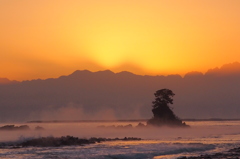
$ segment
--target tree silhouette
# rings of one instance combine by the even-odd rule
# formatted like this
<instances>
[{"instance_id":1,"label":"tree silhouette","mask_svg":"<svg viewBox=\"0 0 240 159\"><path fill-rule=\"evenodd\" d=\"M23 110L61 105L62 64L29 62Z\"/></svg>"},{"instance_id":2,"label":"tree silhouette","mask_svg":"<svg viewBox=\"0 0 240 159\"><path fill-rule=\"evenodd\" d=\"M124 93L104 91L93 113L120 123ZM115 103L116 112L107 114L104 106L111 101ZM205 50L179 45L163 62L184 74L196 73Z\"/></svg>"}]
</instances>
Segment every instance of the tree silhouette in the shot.
<instances>
[{"instance_id":1,"label":"tree silhouette","mask_svg":"<svg viewBox=\"0 0 240 159\"><path fill-rule=\"evenodd\" d=\"M171 126L186 126L186 124L181 121L173 112L169 105L169 104L173 104L173 100L172 98L175 94L171 91L173 90L166 89L163 89L159 90L154 93L155 99L152 103L153 105L152 104L153 110L152 108L153 115L154 115L152 119L148 120L147 124L149 125L158 126L162 126L166 125Z\"/></svg>"},{"instance_id":2,"label":"tree silhouette","mask_svg":"<svg viewBox=\"0 0 240 159\"><path fill-rule=\"evenodd\" d=\"M153 107L154 109L162 106L163 105L173 104L173 99L170 97L173 97L175 95L171 90L167 89L162 89L155 92L157 93L154 93L155 97L155 101L151 102L154 104Z\"/></svg>"}]
</instances>

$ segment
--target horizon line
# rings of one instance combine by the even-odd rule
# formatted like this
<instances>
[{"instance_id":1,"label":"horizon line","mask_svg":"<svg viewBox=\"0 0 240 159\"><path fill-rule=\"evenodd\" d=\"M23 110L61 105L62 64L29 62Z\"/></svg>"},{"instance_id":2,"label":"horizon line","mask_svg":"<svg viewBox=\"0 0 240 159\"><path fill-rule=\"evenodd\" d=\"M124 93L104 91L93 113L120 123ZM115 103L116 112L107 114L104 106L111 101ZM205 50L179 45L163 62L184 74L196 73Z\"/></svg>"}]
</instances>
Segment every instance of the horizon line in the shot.
<instances>
[{"instance_id":1,"label":"horizon line","mask_svg":"<svg viewBox=\"0 0 240 159\"><path fill-rule=\"evenodd\" d=\"M115 120L35 120L25 122L27 123L69 123L86 122L144 122L150 119L117 119ZM193 118L186 118L181 120L186 121L240 121L240 118L232 118L234 119L228 118L200 118L202 119L195 118L197 119Z\"/></svg>"},{"instance_id":2,"label":"horizon line","mask_svg":"<svg viewBox=\"0 0 240 159\"><path fill-rule=\"evenodd\" d=\"M64 76L69 76L73 74L78 71L87 71L93 73L104 72L108 71L113 73L115 74L124 73L124 72L139 76L153 76L151 77L160 76L166 77L169 76L179 76L183 78L185 78L186 75L190 74L201 75L205 75L210 71L218 69L220 69L225 66L228 65L238 64L240 67L240 63L237 61L234 62L226 64L221 65L223 66L208 69L206 72L196 71L190 71L184 74L177 74L179 73L173 74L165 74L167 75L161 74L152 75L150 74L139 74L129 71L125 70L117 72L110 69L104 69L96 71L92 71L87 69L78 69L69 74L65 75L61 75L57 77L38 78L29 79L23 80L16 80L14 79L12 80L7 77L0 77L0 79L10 80L8 81L10 82L22 82L27 81L42 80L53 79L57 79ZM1 85L1 81L0 83Z\"/></svg>"}]
</instances>

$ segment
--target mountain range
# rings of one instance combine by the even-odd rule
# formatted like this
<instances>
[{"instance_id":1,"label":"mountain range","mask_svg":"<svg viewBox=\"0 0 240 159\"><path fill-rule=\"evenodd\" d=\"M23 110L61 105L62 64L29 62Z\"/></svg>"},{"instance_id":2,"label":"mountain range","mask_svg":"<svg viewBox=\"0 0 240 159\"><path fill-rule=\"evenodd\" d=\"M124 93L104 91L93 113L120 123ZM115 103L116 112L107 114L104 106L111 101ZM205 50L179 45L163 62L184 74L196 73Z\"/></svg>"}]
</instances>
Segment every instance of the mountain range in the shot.
<instances>
[{"instance_id":1,"label":"mountain range","mask_svg":"<svg viewBox=\"0 0 240 159\"><path fill-rule=\"evenodd\" d=\"M154 92L160 89L167 88L172 90L175 94L172 109L180 118L192 118L196 119L209 118L239 118L240 110L240 100L239 96L240 90L240 63L237 62L221 66L223 67L208 70L205 74L198 72L193 72L187 73L183 78L179 75L157 76L137 75L127 72L114 73L108 70L95 72L91 72L87 70L78 70L69 75L56 78L51 78L43 80L39 79L35 80L18 82L0 78L0 122L11 121L48 120L105 120L109 119L113 120L118 119L147 119L152 117L151 106L154 99Z\"/></svg>"}]
</instances>

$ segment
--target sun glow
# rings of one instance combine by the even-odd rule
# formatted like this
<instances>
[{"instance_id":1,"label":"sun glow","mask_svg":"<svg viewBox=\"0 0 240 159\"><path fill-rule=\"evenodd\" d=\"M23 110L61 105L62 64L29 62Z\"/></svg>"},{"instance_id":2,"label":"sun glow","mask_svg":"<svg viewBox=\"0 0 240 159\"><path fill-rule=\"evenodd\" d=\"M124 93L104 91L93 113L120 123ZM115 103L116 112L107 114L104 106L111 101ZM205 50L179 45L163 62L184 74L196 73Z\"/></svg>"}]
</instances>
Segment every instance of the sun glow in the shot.
<instances>
[{"instance_id":1,"label":"sun glow","mask_svg":"<svg viewBox=\"0 0 240 159\"><path fill-rule=\"evenodd\" d=\"M240 61L240 53L239 42L240 32L238 28L240 27L240 14L237 6L240 6L240 1L234 0L230 1L208 0L185 1L171 0L151 0L147 1L127 0L116 1L108 0L69 1L63 0L37 0L33 1L29 0L23 1L0 1L0 54L1 52L0 67L5 69L0 76L15 79L22 79L50 77L54 74L57 76L70 73L78 69L88 69L94 71L106 69L110 69L113 71L133 71L137 74L182 74L192 71L199 71L204 72L211 68L236 61ZM22 74L21 78L18 74Z\"/></svg>"}]
</instances>

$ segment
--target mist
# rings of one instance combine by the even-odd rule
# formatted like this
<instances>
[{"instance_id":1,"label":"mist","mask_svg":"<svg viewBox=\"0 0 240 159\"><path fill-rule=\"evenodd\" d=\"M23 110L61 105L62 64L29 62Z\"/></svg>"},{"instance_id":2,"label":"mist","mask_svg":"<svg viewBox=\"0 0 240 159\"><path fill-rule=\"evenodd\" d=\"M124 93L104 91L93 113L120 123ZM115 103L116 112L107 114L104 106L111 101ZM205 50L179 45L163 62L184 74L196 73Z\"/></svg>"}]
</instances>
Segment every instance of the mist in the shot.
<instances>
[{"instance_id":1,"label":"mist","mask_svg":"<svg viewBox=\"0 0 240 159\"><path fill-rule=\"evenodd\" d=\"M239 118L240 108L240 100L238 96L240 89L239 80L240 82L240 63L232 63L219 68L210 70L204 74L197 72L191 72L182 77L180 75L160 76L142 76L133 74L129 72L114 73L110 71L91 72L86 70L84 71L76 71L68 76L64 76L54 79L39 80L26 81L4 85L0 85L0 122L23 122L35 120L97 120L150 119L153 115L151 111L154 98L154 91L165 88L171 89L175 94L172 108L176 115L182 119L191 118L197 119L208 118Z\"/></svg>"},{"instance_id":2,"label":"mist","mask_svg":"<svg viewBox=\"0 0 240 159\"><path fill-rule=\"evenodd\" d=\"M219 124L214 123L218 126L212 126L207 122L197 122L198 124L194 122L187 122L192 128L179 128L159 127L161 128L151 127L137 128L136 126L139 122L80 122L78 123L28 123L31 130L25 131L0 131L0 141L15 141L24 140L30 138L47 137L51 136L56 137L66 136L68 135L81 138L101 137L108 138L113 138L136 137L141 138L145 140L159 140L164 143L165 142L173 141L174 142L180 142L205 143L204 138L206 138L206 142L210 143L209 138L210 138L216 142L225 142L221 140L221 136L226 135L234 135L240 133L240 126L236 125L226 130L227 121L223 125L220 121ZM126 125L131 124L134 126L131 128L122 128L98 127L103 125L107 126L116 125L114 126L122 125ZM38 131L33 129L37 126L41 126L46 130ZM234 122L233 120L228 122Z\"/></svg>"}]
</instances>

